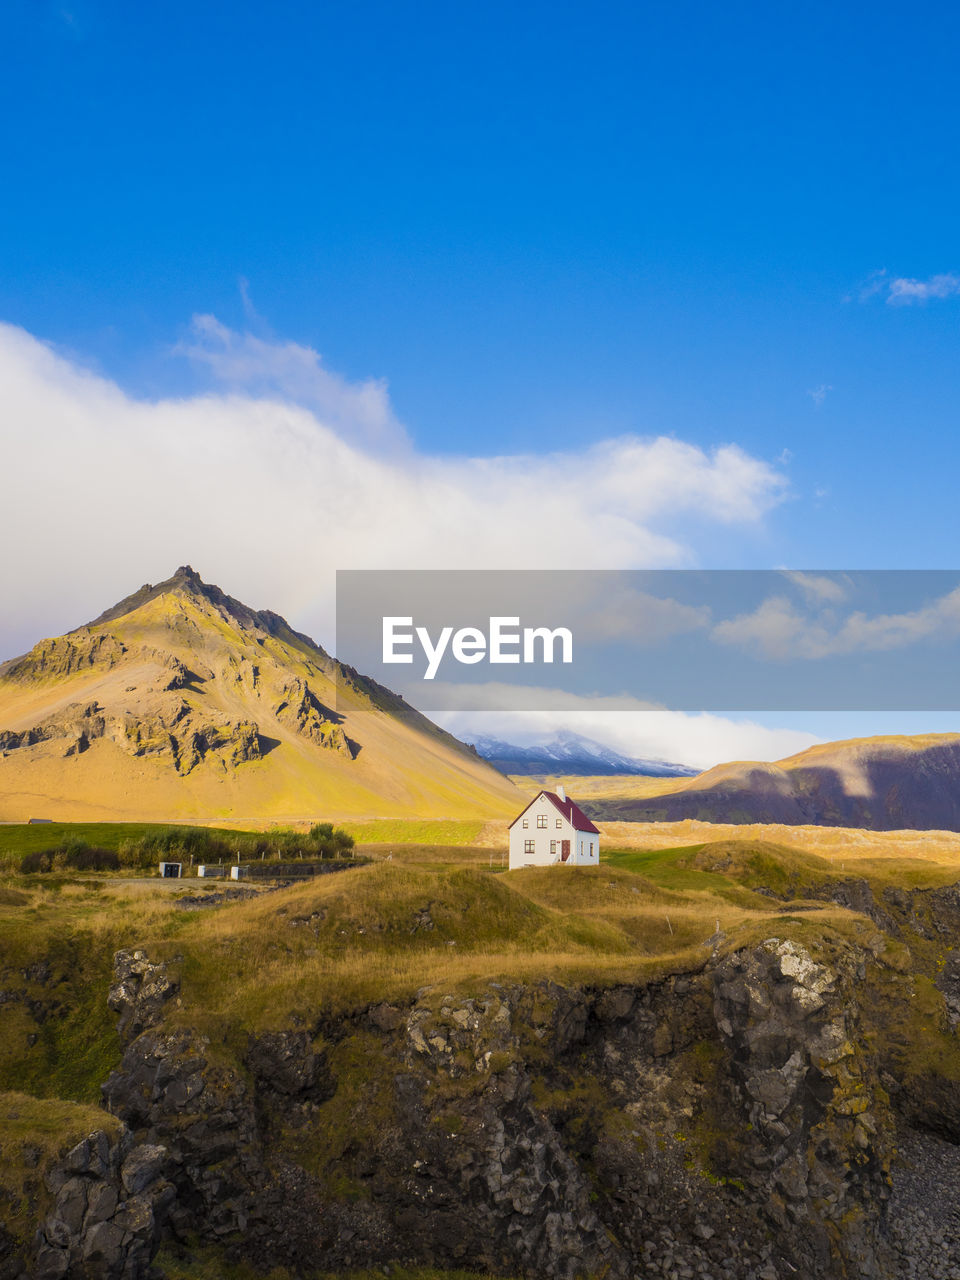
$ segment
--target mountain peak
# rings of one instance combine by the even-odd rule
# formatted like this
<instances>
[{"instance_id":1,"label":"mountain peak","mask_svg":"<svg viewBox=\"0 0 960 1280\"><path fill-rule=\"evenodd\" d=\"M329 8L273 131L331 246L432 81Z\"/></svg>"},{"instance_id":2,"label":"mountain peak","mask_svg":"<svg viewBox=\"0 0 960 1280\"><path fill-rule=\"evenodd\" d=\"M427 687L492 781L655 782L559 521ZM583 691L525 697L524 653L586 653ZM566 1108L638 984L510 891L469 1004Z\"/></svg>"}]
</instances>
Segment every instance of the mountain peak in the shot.
<instances>
[{"instance_id":1,"label":"mountain peak","mask_svg":"<svg viewBox=\"0 0 960 1280\"><path fill-rule=\"evenodd\" d=\"M184 596L207 607L212 607L229 618L243 630L259 630L273 636L284 635L306 643L322 656L326 656L320 646L309 637L297 631L280 615L268 610L256 610L224 592L218 585L205 582L194 568L188 564L179 566L171 577L156 584L146 583L133 593L106 610L86 625L90 628L101 627L137 610L160 596L174 594Z\"/></svg>"},{"instance_id":2,"label":"mountain peak","mask_svg":"<svg viewBox=\"0 0 960 1280\"><path fill-rule=\"evenodd\" d=\"M193 569L191 565L183 565L178 567L174 575L168 581L171 583L183 583L200 588L204 585L198 572Z\"/></svg>"},{"instance_id":3,"label":"mountain peak","mask_svg":"<svg viewBox=\"0 0 960 1280\"><path fill-rule=\"evenodd\" d=\"M157 584L145 583L137 590L107 609L86 625L90 627L96 627L115 620L132 612L163 594L176 593L207 597L209 591L219 592L219 588L208 586L190 565L181 565L171 577Z\"/></svg>"}]
</instances>

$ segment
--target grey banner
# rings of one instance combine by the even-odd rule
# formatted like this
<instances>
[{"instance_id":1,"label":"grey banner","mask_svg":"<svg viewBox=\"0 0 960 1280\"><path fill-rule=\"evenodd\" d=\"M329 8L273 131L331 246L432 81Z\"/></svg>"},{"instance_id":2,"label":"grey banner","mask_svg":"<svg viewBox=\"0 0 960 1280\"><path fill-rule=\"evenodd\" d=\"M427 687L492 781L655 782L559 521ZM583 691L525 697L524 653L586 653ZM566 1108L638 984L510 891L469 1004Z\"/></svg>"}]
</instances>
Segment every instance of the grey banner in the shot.
<instances>
[{"instance_id":1,"label":"grey banner","mask_svg":"<svg viewBox=\"0 0 960 1280\"><path fill-rule=\"evenodd\" d=\"M337 575L337 657L425 710L554 710L582 706L635 710L643 706L685 711L923 711L960 709L960 571L892 570L846 571L532 571L340 571Z\"/></svg>"}]
</instances>

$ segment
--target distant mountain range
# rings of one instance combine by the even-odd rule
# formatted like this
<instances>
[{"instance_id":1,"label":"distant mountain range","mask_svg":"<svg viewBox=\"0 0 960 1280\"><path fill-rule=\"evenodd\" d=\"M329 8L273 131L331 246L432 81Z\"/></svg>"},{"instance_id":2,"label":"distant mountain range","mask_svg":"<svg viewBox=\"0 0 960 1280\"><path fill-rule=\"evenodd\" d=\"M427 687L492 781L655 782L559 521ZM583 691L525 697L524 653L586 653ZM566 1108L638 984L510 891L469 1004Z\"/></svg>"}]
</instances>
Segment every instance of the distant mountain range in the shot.
<instances>
[{"instance_id":1,"label":"distant mountain range","mask_svg":"<svg viewBox=\"0 0 960 1280\"><path fill-rule=\"evenodd\" d=\"M686 819L733 824L769 823L793 825L811 824L880 830L929 829L960 831L960 734L931 734L912 736L888 736L820 744L777 762L733 762L715 767L689 780L664 782L662 792L649 785L643 795L607 796L582 805L595 821L677 821Z\"/></svg>"},{"instance_id":2,"label":"distant mountain range","mask_svg":"<svg viewBox=\"0 0 960 1280\"><path fill-rule=\"evenodd\" d=\"M698 771L683 765L657 760L629 757L591 739L570 731L561 731L548 741L530 746L521 746L488 736L475 737L473 744L478 754L506 774L535 776L564 774L578 776L643 775L653 777L693 777Z\"/></svg>"}]
</instances>

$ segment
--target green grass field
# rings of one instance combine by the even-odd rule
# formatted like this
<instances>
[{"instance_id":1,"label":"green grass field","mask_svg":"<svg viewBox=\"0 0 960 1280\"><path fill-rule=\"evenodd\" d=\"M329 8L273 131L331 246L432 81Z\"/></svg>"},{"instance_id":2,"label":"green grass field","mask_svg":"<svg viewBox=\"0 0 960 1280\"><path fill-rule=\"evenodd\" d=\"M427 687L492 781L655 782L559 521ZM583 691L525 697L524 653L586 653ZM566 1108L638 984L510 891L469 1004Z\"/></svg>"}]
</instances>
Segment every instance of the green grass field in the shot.
<instances>
[{"instance_id":1,"label":"green grass field","mask_svg":"<svg viewBox=\"0 0 960 1280\"><path fill-rule=\"evenodd\" d=\"M302 858L312 859L346 855L341 845L333 848L313 840L307 831L276 827L261 832L182 824L108 823L40 823L0 825L0 871L28 870L50 872L51 866L22 867L23 858L60 850L71 843L119 854L120 871L136 875L155 873L160 860L180 861L191 866L205 862L253 861L265 855L280 861ZM90 865L65 857L55 864L62 870L70 867L90 870Z\"/></svg>"},{"instance_id":2,"label":"green grass field","mask_svg":"<svg viewBox=\"0 0 960 1280\"><path fill-rule=\"evenodd\" d=\"M379 819L356 823L347 821L341 824L354 838L357 844L466 846L475 844L485 824L478 820L430 820Z\"/></svg>"},{"instance_id":3,"label":"green grass field","mask_svg":"<svg viewBox=\"0 0 960 1280\"><path fill-rule=\"evenodd\" d=\"M662 849L612 848L603 850L602 861L605 865L635 872L666 888L679 891L707 889L718 893L723 883L754 889L762 887L781 895L802 897L805 889L831 881L862 877L878 887L931 888L955 883L958 877L957 866L907 855L899 859L856 856L845 860L762 839L725 839Z\"/></svg>"},{"instance_id":4,"label":"green grass field","mask_svg":"<svg viewBox=\"0 0 960 1280\"><path fill-rule=\"evenodd\" d=\"M95 847L116 850L124 843L138 841L152 833L169 831L171 824L127 823L37 823L33 824L0 824L0 868L12 869L18 865L23 856L29 853L54 848L70 837L76 837ZM229 840L233 837L247 836L254 833L218 828L196 827L183 827L184 831L197 829L218 839Z\"/></svg>"},{"instance_id":5,"label":"green grass field","mask_svg":"<svg viewBox=\"0 0 960 1280\"><path fill-rule=\"evenodd\" d=\"M728 895L732 890L740 893L760 886L788 896L802 896L803 890L819 882L833 878L834 872L830 863L816 856L758 841L734 842L727 841L654 850L613 849L604 854L606 864L646 876L655 883L677 892L703 891Z\"/></svg>"}]
</instances>

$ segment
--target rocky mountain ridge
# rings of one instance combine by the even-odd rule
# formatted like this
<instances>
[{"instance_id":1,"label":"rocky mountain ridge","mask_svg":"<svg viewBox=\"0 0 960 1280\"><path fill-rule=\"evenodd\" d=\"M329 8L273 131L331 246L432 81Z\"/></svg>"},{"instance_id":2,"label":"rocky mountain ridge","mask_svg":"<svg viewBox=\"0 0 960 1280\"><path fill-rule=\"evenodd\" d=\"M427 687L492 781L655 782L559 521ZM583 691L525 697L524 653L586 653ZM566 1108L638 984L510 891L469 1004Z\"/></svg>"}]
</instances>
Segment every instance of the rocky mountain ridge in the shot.
<instances>
[{"instance_id":1,"label":"rocky mountain ridge","mask_svg":"<svg viewBox=\"0 0 960 1280\"><path fill-rule=\"evenodd\" d=\"M249 609L184 566L162 584L145 587L69 635L41 641L28 653L0 666L0 818L32 817L40 805L55 817L125 817L136 793L136 817L165 820L205 816L298 817L324 811L327 816L507 814L519 803L512 785L465 746L382 687L336 660L274 613Z\"/></svg>"}]
</instances>

